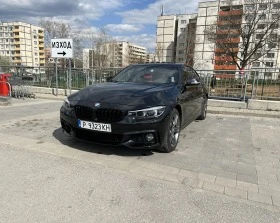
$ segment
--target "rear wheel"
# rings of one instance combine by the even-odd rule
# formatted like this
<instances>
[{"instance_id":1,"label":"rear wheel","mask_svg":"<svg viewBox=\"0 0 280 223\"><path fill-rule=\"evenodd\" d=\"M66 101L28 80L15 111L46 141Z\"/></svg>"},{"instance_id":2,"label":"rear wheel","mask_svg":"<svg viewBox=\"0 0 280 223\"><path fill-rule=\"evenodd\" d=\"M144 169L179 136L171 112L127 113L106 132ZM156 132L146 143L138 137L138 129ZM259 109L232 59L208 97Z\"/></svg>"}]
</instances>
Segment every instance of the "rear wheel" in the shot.
<instances>
[{"instance_id":1,"label":"rear wheel","mask_svg":"<svg viewBox=\"0 0 280 223\"><path fill-rule=\"evenodd\" d=\"M202 104L201 112L200 116L196 119L199 120L205 120L207 113L207 104L208 100L209 99L205 98Z\"/></svg>"},{"instance_id":2,"label":"rear wheel","mask_svg":"<svg viewBox=\"0 0 280 223\"><path fill-rule=\"evenodd\" d=\"M180 121L180 117L178 111L175 109L173 109L170 116L168 128L166 130L166 135L164 144L161 149L163 152L167 152L168 153L174 151L178 143L179 139L180 130L180 126L181 122Z\"/></svg>"}]
</instances>

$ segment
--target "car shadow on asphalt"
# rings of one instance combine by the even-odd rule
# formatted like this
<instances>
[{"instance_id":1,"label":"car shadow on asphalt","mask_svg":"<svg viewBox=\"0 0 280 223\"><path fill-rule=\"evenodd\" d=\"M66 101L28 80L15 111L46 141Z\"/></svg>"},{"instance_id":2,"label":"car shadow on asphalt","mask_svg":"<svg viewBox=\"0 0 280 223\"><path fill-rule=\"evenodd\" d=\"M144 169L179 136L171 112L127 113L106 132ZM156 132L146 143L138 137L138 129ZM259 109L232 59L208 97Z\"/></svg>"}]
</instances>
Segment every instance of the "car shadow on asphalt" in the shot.
<instances>
[{"instance_id":1,"label":"car shadow on asphalt","mask_svg":"<svg viewBox=\"0 0 280 223\"><path fill-rule=\"evenodd\" d=\"M150 156L154 154L155 153L160 153L160 151L144 149L130 149L123 146L105 146L83 141L71 136L66 136L68 135L64 134L62 129L61 127L59 128L54 130L53 134L54 138L64 145L71 147L71 148L83 151L99 154L109 155L126 156L133 156L137 157L146 156Z\"/></svg>"}]
</instances>

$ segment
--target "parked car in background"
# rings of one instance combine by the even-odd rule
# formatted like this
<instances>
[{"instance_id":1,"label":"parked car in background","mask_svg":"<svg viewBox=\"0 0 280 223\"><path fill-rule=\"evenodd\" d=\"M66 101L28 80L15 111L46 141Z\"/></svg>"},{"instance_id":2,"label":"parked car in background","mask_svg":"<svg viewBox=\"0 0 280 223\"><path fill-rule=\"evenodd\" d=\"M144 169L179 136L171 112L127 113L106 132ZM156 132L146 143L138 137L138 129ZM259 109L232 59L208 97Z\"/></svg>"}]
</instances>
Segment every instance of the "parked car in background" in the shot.
<instances>
[{"instance_id":1,"label":"parked car in background","mask_svg":"<svg viewBox=\"0 0 280 223\"><path fill-rule=\"evenodd\" d=\"M196 119L202 120L206 118L207 108L208 93L196 71L192 68L183 64L167 63L154 63L152 64L141 64L129 66L121 71L108 82L89 86L69 96L64 102L60 110L60 114L61 124L64 131L80 139L96 143L110 145L125 146L131 148L137 148L158 149L165 152L170 152L174 150L178 143L180 131Z\"/></svg>"}]
</instances>

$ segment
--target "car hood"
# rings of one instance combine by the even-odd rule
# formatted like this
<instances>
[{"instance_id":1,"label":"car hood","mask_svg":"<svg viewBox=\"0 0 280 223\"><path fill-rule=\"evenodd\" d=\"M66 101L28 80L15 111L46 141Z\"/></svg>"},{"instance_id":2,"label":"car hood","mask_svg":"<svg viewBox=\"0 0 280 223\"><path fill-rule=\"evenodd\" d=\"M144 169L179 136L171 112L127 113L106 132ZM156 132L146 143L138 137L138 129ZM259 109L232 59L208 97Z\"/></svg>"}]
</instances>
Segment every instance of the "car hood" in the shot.
<instances>
[{"instance_id":1,"label":"car hood","mask_svg":"<svg viewBox=\"0 0 280 223\"><path fill-rule=\"evenodd\" d=\"M143 84L135 83L117 83L109 82L107 83L98 84L87 87L75 93L68 98L71 104L76 105L76 104L90 106L94 107L95 103L100 103L100 108L108 108L129 109L139 109L156 106L163 105L173 105L176 103L178 92L178 87L170 84L166 85Z\"/></svg>"}]
</instances>

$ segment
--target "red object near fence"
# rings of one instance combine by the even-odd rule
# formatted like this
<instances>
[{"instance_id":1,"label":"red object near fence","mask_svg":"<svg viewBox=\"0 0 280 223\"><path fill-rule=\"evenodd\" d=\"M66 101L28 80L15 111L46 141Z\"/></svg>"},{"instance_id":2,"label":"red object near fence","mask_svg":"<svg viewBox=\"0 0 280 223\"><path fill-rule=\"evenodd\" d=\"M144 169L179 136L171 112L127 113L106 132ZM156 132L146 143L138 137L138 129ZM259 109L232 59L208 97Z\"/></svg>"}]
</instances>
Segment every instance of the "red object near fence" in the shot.
<instances>
[{"instance_id":1,"label":"red object near fence","mask_svg":"<svg viewBox=\"0 0 280 223\"><path fill-rule=\"evenodd\" d=\"M4 73L0 74L0 96L10 96L11 89L11 85L7 82L9 82L9 77L13 75L9 74L2 74Z\"/></svg>"}]
</instances>

